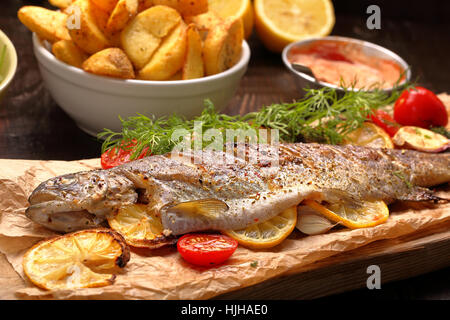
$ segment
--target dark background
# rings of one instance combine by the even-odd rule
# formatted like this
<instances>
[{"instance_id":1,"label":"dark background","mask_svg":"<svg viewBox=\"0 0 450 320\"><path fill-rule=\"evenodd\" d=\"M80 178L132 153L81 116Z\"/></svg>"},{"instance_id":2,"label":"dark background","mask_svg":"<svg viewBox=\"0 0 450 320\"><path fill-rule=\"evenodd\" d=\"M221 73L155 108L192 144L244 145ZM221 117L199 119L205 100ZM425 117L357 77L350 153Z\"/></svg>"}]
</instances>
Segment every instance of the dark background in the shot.
<instances>
[{"instance_id":1,"label":"dark background","mask_svg":"<svg viewBox=\"0 0 450 320\"><path fill-rule=\"evenodd\" d=\"M72 160L98 157L100 153L100 142L79 130L71 119L54 102L43 85L32 50L31 33L18 20L16 16L17 10L24 5L37 5L50 7L46 1L0 0L0 27L10 38L16 47L19 63L17 73L6 97L0 104L0 158L25 159L42 159ZM450 2L434 0L411 1L401 0L389 1L335 0L336 23L332 34L357 38L373 42L388 48L400 55L411 65L414 79L420 84L436 92L450 92ZM240 88L225 112L230 114L245 113L259 108L264 105L282 101L290 101L301 96L301 89L291 74L284 68L279 55L268 52L261 44L255 32L249 41L253 53L248 71L242 80ZM383 285L381 291L360 290L332 297L349 301L360 298L450 299L450 268L415 278ZM375 3L381 7L381 30L367 30L366 25L366 7Z\"/></svg>"}]
</instances>

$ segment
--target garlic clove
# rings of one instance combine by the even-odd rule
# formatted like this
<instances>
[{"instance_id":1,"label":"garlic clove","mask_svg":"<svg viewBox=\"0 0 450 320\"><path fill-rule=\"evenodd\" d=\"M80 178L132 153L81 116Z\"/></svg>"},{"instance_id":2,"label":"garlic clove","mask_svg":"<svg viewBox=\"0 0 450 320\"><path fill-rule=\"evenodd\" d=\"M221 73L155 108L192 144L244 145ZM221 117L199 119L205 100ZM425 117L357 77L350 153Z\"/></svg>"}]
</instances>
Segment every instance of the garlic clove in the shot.
<instances>
[{"instance_id":1,"label":"garlic clove","mask_svg":"<svg viewBox=\"0 0 450 320\"><path fill-rule=\"evenodd\" d=\"M300 205L297 209L298 217L296 227L302 232L309 235L314 235L326 233L336 225L325 217L319 214L313 209L307 206Z\"/></svg>"}]
</instances>

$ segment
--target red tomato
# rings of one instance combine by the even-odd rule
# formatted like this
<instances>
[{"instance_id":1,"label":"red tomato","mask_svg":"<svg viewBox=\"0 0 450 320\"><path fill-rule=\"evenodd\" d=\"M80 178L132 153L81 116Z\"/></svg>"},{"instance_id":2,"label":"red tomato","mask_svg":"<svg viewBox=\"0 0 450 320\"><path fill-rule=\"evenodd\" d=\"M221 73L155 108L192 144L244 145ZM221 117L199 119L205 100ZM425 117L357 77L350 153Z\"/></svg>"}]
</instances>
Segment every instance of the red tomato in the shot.
<instances>
[{"instance_id":1,"label":"red tomato","mask_svg":"<svg viewBox=\"0 0 450 320\"><path fill-rule=\"evenodd\" d=\"M441 100L432 92L422 87L416 87L415 89L405 90L396 101L394 108L394 119L400 124L406 126L415 126L427 129L433 126L446 126L448 122L448 117L446 109Z\"/></svg>"},{"instance_id":2,"label":"red tomato","mask_svg":"<svg viewBox=\"0 0 450 320\"><path fill-rule=\"evenodd\" d=\"M225 235L211 234L186 234L179 239L177 243L178 251L185 260L190 263L199 266L213 266L221 263L227 260L235 251L238 245L237 241Z\"/></svg>"},{"instance_id":3,"label":"red tomato","mask_svg":"<svg viewBox=\"0 0 450 320\"><path fill-rule=\"evenodd\" d=\"M134 140L125 147L131 149L125 150L115 147L109 150L104 152L101 156L101 165L103 169L107 169L129 162L132 154L134 151L132 147L136 146L136 141ZM149 148L147 146L136 159L140 159L148 155ZM123 141L122 145L125 143Z\"/></svg>"},{"instance_id":4,"label":"red tomato","mask_svg":"<svg viewBox=\"0 0 450 320\"><path fill-rule=\"evenodd\" d=\"M392 137L396 134L400 127L400 125L396 123L394 119L386 112L382 110L376 110L374 114L370 115L370 118L374 124L375 124L383 129Z\"/></svg>"}]
</instances>

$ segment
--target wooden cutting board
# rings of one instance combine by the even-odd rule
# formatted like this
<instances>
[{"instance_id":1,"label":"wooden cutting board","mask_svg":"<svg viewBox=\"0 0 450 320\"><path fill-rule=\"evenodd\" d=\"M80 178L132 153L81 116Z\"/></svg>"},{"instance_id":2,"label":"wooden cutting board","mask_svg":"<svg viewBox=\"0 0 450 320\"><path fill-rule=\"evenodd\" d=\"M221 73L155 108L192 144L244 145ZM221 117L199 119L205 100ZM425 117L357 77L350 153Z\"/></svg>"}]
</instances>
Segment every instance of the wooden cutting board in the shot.
<instances>
[{"instance_id":1,"label":"wooden cutting board","mask_svg":"<svg viewBox=\"0 0 450 320\"><path fill-rule=\"evenodd\" d=\"M378 241L358 249L342 253L306 267L300 273L293 275L286 275L260 283L256 285L218 296L216 299L274 299L313 299L362 288L367 288L367 280L372 274L367 272L367 268L372 265L380 266L381 289L388 282L405 279L445 268L450 266L450 222L397 239Z\"/></svg>"}]
</instances>

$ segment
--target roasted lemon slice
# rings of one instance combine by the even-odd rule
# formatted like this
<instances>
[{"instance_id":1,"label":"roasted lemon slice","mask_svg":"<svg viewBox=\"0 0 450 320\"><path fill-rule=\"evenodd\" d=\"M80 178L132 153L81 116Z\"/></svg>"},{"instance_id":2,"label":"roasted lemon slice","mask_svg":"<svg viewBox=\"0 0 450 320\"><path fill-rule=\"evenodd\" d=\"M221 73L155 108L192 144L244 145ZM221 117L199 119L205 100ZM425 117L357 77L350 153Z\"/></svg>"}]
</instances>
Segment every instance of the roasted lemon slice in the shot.
<instances>
[{"instance_id":1,"label":"roasted lemon slice","mask_svg":"<svg viewBox=\"0 0 450 320\"><path fill-rule=\"evenodd\" d=\"M349 144L368 147L375 148L387 148L391 149L395 147L389 135L383 129L378 126L374 124L369 122L365 122L362 127L355 130L349 133L344 141L344 144Z\"/></svg>"},{"instance_id":2,"label":"roasted lemon slice","mask_svg":"<svg viewBox=\"0 0 450 320\"><path fill-rule=\"evenodd\" d=\"M284 211L280 214L266 221L255 224L241 230L223 231L223 233L235 239L243 246L254 249L261 249L273 247L281 243L284 239L288 237L295 227L297 222L297 211L295 206Z\"/></svg>"},{"instance_id":3,"label":"roasted lemon slice","mask_svg":"<svg viewBox=\"0 0 450 320\"><path fill-rule=\"evenodd\" d=\"M331 0L292 0L288 1L270 0L254 0L255 16L255 26L259 36L262 41L267 48L275 52L281 52L286 45L292 42L308 38L325 36L330 33L335 23L334 9Z\"/></svg>"},{"instance_id":4,"label":"roasted lemon slice","mask_svg":"<svg viewBox=\"0 0 450 320\"><path fill-rule=\"evenodd\" d=\"M244 29L244 33L246 40L251 35L253 27L254 21L253 12L253 8L251 0L208 0L208 8L224 19L229 17L236 18L241 18L243 22Z\"/></svg>"},{"instance_id":5,"label":"roasted lemon slice","mask_svg":"<svg viewBox=\"0 0 450 320\"><path fill-rule=\"evenodd\" d=\"M128 263L130 256L129 249L120 235L108 229L89 229L42 241L28 250L23 259L23 268L26 275L35 285L48 290L81 288L106 286L114 282L115 274Z\"/></svg>"},{"instance_id":6,"label":"roasted lemon slice","mask_svg":"<svg viewBox=\"0 0 450 320\"><path fill-rule=\"evenodd\" d=\"M165 245L175 243L175 238L168 237L164 236L163 231L164 229L162 225L161 218L154 213L147 210L147 206L143 204L137 204L121 208L115 216L108 218L108 222L111 228L121 234L125 238L126 243L134 247L147 248L156 248Z\"/></svg>"},{"instance_id":7,"label":"roasted lemon slice","mask_svg":"<svg viewBox=\"0 0 450 320\"><path fill-rule=\"evenodd\" d=\"M359 204L341 203L336 203L323 205L313 200L306 200L302 203L308 206L326 217L330 220L343 225L349 228L354 229L359 228L372 227L385 222L389 216L389 210L386 204L382 201L367 201Z\"/></svg>"}]
</instances>

